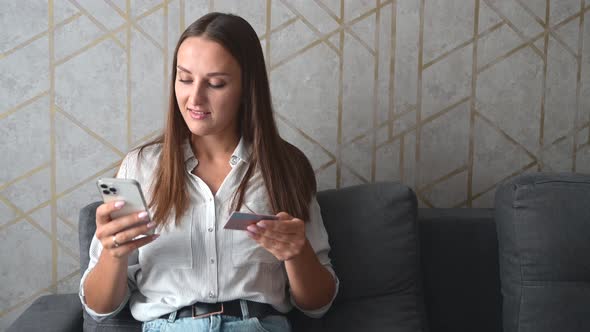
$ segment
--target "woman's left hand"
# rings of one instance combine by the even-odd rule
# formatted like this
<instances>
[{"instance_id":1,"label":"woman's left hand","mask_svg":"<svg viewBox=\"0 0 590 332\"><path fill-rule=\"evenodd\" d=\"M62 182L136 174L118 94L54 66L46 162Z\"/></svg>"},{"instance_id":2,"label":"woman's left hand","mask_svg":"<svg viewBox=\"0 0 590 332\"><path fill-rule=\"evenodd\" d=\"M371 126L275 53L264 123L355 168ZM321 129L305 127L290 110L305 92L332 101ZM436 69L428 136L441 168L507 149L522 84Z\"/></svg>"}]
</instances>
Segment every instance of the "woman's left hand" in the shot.
<instances>
[{"instance_id":1,"label":"woman's left hand","mask_svg":"<svg viewBox=\"0 0 590 332\"><path fill-rule=\"evenodd\" d=\"M281 261L287 261L299 255L302 251L306 243L305 228L304 221L298 218L294 218L284 211L277 214L278 220L262 220L255 224L247 226L248 235L252 238L259 244Z\"/></svg>"}]
</instances>

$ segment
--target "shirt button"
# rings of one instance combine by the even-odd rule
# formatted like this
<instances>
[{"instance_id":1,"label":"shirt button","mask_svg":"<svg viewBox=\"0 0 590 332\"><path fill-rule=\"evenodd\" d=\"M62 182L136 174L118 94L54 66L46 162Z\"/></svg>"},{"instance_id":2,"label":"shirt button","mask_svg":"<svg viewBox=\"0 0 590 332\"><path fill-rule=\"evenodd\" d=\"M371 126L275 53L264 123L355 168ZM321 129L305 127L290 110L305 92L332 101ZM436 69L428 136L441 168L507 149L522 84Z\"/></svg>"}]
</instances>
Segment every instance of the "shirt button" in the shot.
<instances>
[{"instance_id":1,"label":"shirt button","mask_svg":"<svg viewBox=\"0 0 590 332\"><path fill-rule=\"evenodd\" d=\"M209 227L208 230L208 232L213 232L213 228L211 227Z\"/></svg>"},{"instance_id":2,"label":"shirt button","mask_svg":"<svg viewBox=\"0 0 590 332\"><path fill-rule=\"evenodd\" d=\"M210 259L210 263L213 264L215 263L215 260L214 259Z\"/></svg>"},{"instance_id":3,"label":"shirt button","mask_svg":"<svg viewBox=\"0 0 590 332\"><path fill-rule=\"evenodd\" d=\"M230 163L233 167L234 166L238 163L239 158L236 156L232 156L230 159Z\"/></svg>"},{"instance_id":4,"label":"shirt button","mask_svg":"<svg viewBox=\"0 0 590 332\"><path fill-rule=\"evenodd\" d=\"M214 292L212 291L209 292L209 297L212 298L215 296Z\"/></svg>"}]
</instances>

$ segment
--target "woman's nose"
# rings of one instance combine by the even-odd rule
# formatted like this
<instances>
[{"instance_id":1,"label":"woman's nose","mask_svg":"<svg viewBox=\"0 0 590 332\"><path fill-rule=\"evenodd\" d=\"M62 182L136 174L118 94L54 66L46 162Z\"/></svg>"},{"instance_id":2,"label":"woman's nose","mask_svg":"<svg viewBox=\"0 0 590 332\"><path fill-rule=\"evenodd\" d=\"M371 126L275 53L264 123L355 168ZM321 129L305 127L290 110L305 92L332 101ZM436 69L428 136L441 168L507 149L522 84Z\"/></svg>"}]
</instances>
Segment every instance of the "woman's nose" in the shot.
<instances>
[{"instance_id":1,"label":"woman's nose","mask_svg":"<svg viewBox=\"0 0 590 332\"><path fill-rule=\"evenodd\" d=\"M206 100L205 87L203 83L195 83L191 92L190 98L189 102L194 105L199 105L205 103Z\"/></svg>"}]
</instances>

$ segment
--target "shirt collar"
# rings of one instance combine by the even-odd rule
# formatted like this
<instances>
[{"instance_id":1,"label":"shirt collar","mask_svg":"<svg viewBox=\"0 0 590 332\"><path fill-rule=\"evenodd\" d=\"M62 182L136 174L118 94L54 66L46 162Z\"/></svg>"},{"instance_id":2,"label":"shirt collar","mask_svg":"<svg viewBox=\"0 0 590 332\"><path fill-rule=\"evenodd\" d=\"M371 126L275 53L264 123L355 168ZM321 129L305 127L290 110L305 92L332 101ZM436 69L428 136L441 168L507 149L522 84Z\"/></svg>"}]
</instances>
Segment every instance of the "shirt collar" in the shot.
<instances>
[{"instance_id":1,"label":"shirt collar","mask_svg":"<svg viewBox=\"0 0 590 332\"><path fill-rule=\"evenodd\" d=\"M247 144L243 138L244 137L241 137L238 144L235 149L232 155L233 159L237 158L238 161L243 161L247 163L249 160L251 153L251 147ZM231 159L230 157L230 161L231 163Z\"/></svg>"},{"instance_id":2,"label":"shirt collar","mask_svg":"<svg viewBox=\"0 0 590 332\"><path fill-rule=\"evenodd\" d=\"M248 163L251 153L251 148L245 141L242 136L238 144L233 152L229 162L233 169L237 164L241 161ZM184 157L185 164L188 169L194 169L198 164L198 160L194 154L191 147L189 139L186 139L182 146Z\"/></svg>"}]
</instances>

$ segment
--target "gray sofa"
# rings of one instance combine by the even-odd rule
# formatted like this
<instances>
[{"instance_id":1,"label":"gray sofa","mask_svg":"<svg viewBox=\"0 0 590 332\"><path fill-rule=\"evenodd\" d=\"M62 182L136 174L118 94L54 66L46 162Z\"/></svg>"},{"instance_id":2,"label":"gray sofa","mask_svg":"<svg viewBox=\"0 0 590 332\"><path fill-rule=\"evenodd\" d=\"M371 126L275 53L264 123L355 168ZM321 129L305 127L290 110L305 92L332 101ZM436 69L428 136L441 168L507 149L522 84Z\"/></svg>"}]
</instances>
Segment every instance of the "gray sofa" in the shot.
<instances>
[{"instance_id":1,"label":"gray sofa","mask_svg":"<svg viewBox=\"0 0 590 332\"><path fill-rule=\"evenodd\" d=\"M318 198L332 247L331 257L341 282L340 292L331 310L321 319L310 319L295 311L288 314L295 331L403 331L459 332L463 331L498 332L590 331L590 176L570 174L545 174L539 173L518 177L499 186L494 209L418 209L415 196L411 189L396 183L379 183L319 192ZM140 324L125 310L116 317L99 324L84 314L76 294L42 296L14 322L8 331L140 331ZM94 230L94 215L97 202L81 209L79 229L82 271L88 263L88 249Z\"/></svg>"}]
</instances>

